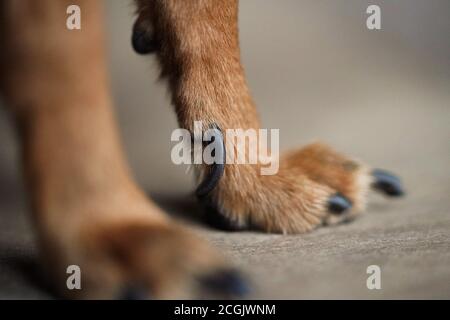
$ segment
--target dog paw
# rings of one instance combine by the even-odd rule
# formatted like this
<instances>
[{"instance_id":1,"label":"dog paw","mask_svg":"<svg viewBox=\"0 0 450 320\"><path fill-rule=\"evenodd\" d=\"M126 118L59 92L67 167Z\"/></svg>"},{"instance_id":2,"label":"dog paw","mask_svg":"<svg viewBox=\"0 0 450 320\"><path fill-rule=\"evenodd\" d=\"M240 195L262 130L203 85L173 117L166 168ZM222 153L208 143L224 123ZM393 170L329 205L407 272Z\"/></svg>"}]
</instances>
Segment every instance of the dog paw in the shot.
<instances>
[{"instance_id":1,"label":"dog paw","mask_svg":"<svg viewBox=\"0 0 450 320\"><path fill-rule=\"evenodd\" d=\"M402 196L404 192L400 179L388 172L380 169L372 169L360 162L349 158L337 152L327 145L320 143L314 143L298 151L289 153L284 157L283 162L289 170L299 170L307 175L308 178L320 184L324 184L336 191L335 198L330 203L329 210L335 213L327 216L324 223L329 224L341 222L346 220L350 220L366 209L368 194L371 189L376 190L388 196ZM346 208L343 210L332 210L335 208Z\"/></svg>"},{"instance_id":2,"label":"dog paw","mask_svg":"<svg viewBox=\"0 0 450 320\"><path fill-rule=\"evenodd\" d=\"M80 299L159 299L226 298L240 297L246 293L247 286L240 274L226 264L220 255L219 255L203 241L199 239L183 228L172 223L152 223L139 221L119 221L107 223L89 223L83 226L82 231L69 240L69 244L52 256L53 260L51 279L55 282L60 293L66 297ZM66 265L78 265L81 271L81 290L69 290L66 286Z\"/></svg>"},{"instance_id":3,"label":"dog paw","mask_svg":"<svg viewBox=\"0 0 450 320\"><path fill-rule=\"evenodd\" d=\"M368 193L371 188L390 196L401 196L404 192L400 179L386 171L378 169L372 170L368 166L346 157L323 144L316 143L294 152L290 152L281 157L278 174L265 176L260 175L258 165L225 165L223 176L215 188L202 200L205 205L208 222L217 227L229 230L256 229L268 232L291 233L303 233L322 225L335 224L351 220L365 209Z\"/></svg>"}]
</instances>

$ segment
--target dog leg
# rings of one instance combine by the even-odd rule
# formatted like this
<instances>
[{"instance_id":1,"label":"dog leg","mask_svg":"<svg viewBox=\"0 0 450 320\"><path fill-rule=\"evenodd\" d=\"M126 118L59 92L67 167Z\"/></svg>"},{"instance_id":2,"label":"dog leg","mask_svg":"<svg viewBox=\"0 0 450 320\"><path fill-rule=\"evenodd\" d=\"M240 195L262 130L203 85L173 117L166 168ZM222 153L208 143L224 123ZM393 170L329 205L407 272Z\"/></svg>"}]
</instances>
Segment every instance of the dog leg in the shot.
<instances>
[{"instance_id":1,"label":"dog leg","mask_svg":"<svg viewBox=\"0 0 450 320\"><path fill-rule=\"evenodd\" d=\"M202 121L205 127L217 126L224 132L228 129L259 129L260 124L256 110L248 89L240 59L238 36L238 0L227 1L199 0L186 1L170 0L137 0L139 16L135 28L134 43L139 43L138 49L141 53L150 52L139 48L145 48L145 39L151 39L151 46L157 53L162 69L162 76L168 80L180 126L193 131L194 121ZM316 154L309 149L299 154L281 159L279 171L276 175L266 176L260 174L262 164L226 164L222 177L209 196L209 201L229 223L237 229L253 227L269 232L298 233L309 231L325 222L340 220L344 213L354 204L357 209L362 207L367 189L372 182L367 170L346 170L319 161L312 166L308 165L308 158L313 159ZM234 141L227 141L227 152L239 148ZM207 176L205 166L201 167L199 176ZM335 183L334 178L339 175L339 183ZM318 157L326 156L325 151ZM248 150L242 151L248 155Z\"/></svg>"},{"instance_id":2,"label":"dog leg","mask_svg":"<svg viewBox=\"0 0 450 320\"><path fill-rule=\"evenodd\" d=\"M54 286L65 296L80 298L172 298L228 296L242 292L243 285L238 275L231 270L219 255L201 240L169 220L163 212L153 204L137 186L132 178L121 148L113 115L104 56L102 2L89 0L31 0L7 1L0 4L0 91L18 125L23 153L23 164L44 260ZM66 30L66 8L71 4L78 4L82 10L82 30ZM81 269L81 290L70 291L66 286L66 270L69 265L78 265Z\"/></svg>"}]
</instances>

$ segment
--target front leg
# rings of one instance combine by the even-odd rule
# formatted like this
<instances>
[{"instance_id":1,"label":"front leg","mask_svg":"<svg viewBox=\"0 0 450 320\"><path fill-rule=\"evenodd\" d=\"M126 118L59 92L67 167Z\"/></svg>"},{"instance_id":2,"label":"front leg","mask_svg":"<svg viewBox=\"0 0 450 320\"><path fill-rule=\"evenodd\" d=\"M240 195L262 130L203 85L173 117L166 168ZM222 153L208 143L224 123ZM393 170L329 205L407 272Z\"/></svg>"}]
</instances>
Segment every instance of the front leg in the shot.
<instances>
[{"instance_id":1,"label":"front leg","mask_svg":"<svg viewBox=\"0 0 450 320\"><path fill-rule=\"evenodd\" d=\"M127 165L118 136L108 84L104 46L102 2L91 0L4 0L0 6L0 69L0 91L17 123L23 155L23 164L28 189L33 209L33 218L39 237L39 246L52 284L62 296L81 298L132 299L161 298L229 297L246 289L240 277L231 269L221 256L206 243L172 221L154 204L136 184ZM78 4L84 12L82 31L70 31L65 28L66 8L71 4ZM66 270L69 265L78 265L81 269L81 290L70 291L66 286Z\"/></svg>"},{"instance_id":2,"label":"front leg","mask_svg":"<svg viewBox=\"0 0 450 320\"><path fill-rule=\"evenodd\" d=\"M248 89L240 59L238 36L238 0L225 1L199 0L188 1L166 0L137 0L139 16L135 28L140 34L139 40L150 39L154 43L162 71L162 76L168 79L173 101L180 126L193 131L194 121L202 121L205 127L217 126L224 132L228 129L260 129L260 124L255 106ZM270 176L261 175L261 161L254 164L227 164L222 177L214 190L210 192L208 202L236 228L254 227L269 232L298 233L308 231L327 221L331 221L330 216L340 216L352 206L352 199L364 199L366 191L372 182L366 170L360 170L361 177L349 171L342 174L347 176L345 180L352 186L352 193L346 192L347 188L331 183L332 179L314 177L333 175L338 168L333 169L318 162L314 170L324 173L319 175L313 173L311 168L298 161L291 161L286 157L281 159L278 173ZM237 149L238 145L233 141L226 141L227 152ZM205 165L198 176L205 176ZM248 155L249 150L240 150ZM354 179L362 183L354 184Z\"/></svg>"}]
</instances>

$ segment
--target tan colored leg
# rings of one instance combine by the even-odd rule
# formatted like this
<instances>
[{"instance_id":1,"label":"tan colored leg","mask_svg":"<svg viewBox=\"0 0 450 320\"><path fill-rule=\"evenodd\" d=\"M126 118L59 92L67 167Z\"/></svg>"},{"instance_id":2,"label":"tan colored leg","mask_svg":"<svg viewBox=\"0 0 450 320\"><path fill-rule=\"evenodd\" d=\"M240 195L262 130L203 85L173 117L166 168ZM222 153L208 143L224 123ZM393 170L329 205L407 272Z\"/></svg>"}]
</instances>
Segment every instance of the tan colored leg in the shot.
<instances>
[{"instance_id":1,"label":"tan colored leg","mask_svg":"<svg viewBox=\"0 0 450 320\"><path fill-rule=\"evenodd\" d=\"M260 129L260 124L256 109L248 89L240 59L238 35L238 0L223 1L203 0L182 1L174 0L136 0L139 8L136 29L143 39L151 39L152 45L146 46L137 40L138 50L144 52L146 47L156 49L162 70L162 76L168 79L173 101L180 125L192 131L195 121L202 121L204 126L217 125L224 131L228 129ZM360 210L363 206L366 192L372 180L368 169L353 171L315 161L313 147L305 149L296 160L288 156L281 158L280 169L276 175L261 176L261 164L227 164L222 178L210 196L210 200L222 215L238 228L253 227L269 232L298 233L309 231L325 222L344 220L353 200L354 208ZM328 149L321 156L337 153ZM237 148L236 143L231 143L228 150ZM335 183L335 176L339 176L339 182Z\"/></svg>"},{"instance_id":2,"label":"tan colored leg","mask_svg":"<svg viewBox=\"0 0 450 320\"><path fill-rule=\"evenodd\" d=\"M28 0L14 1L8 0L1 3L0 42L0 65L1 71L0 90L18 125L22 145L24 169L46 268L54 285L63 295L85 298L151 297L157 298L191 297L210 288L200 279L217 277L221 279L226 275L236 280L236 276L228 271L221 258L204 243L168 219L145 195L135 183L123 155L112 111L104 53L102 1L88 0ZM82 31L70 31L66 29L66 9L69 4L78 4L82 10ZM69 291L66 287L66 268L70 265L80 265L82 274L82 290ZM233 289L225 285L212 293L231 294Z\"/></svg>"}]
</instances>

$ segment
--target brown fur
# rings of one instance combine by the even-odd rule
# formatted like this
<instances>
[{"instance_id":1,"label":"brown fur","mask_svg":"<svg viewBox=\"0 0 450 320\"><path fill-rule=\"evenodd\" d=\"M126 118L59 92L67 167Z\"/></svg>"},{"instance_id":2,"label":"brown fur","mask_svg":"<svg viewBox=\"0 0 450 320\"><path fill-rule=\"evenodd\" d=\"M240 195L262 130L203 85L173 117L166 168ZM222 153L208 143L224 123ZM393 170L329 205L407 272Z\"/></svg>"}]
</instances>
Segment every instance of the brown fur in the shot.
<instances>
[{"instance_id":1,"label":"brown fur","mask_svg":"<svg viewBox=\"0 0 450 320\"><path fill-rule=\"evenodd\" d=\"M180 125L191 130L194 122L202 120L206 124L216 123L222 129L256 129L261 127L254 103L249 92L240 58L237 21L238 15L238 1L232 0L218 3L214 1L138 0L140 21L146 21L148 27L161 48L158 53L162 68L162 76L168 78L175 107ZM339 191L357 203L356 209L362 208L364 194L370 184L370 179L360 179L359 175L367 175L369 171L344 172L337 166L324 165L315 161L308 161L309 153L313 158L316 148L318 153L324 148L312 146L304 150L301 155L306 155L305 159L296 162L291 159L282 159L279 174L272 176L260 176L260 165L227 165L224 176L212 196L220 211L240 226L251 225L269 232L298 233L308 231L319 225L328 217L326 203L329 196ZM316 179L313 174L323 171L324 179ZM339 186L335 183L333 175L339 175ZM328 150L327 153L335 155L334 151Z\"/></svg>"}]
</instances>

